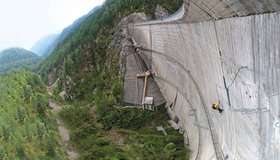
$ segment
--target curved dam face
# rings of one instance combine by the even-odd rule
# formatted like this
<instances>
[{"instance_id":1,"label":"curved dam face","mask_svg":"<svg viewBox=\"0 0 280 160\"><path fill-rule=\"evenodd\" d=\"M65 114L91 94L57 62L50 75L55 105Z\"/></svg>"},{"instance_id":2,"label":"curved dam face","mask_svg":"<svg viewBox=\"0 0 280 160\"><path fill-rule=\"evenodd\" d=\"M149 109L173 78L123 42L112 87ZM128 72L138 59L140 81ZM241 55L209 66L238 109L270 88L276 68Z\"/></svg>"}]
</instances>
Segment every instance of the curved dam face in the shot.
<instances>
[{"instance_id":1,"label":"curved dam face","mask_svg":"<svg viewBox=\"0 0 280 160\"><path fill-rule=\"evenodd\" d=\"M279 94L280 88L280 13L273 13L241 17L236 17L192 23L188 23L186 16L170 23L163 20L157 22L137 24L131 28L131 34L142 51L143 56L148 57L146 61L154 73L154 78L166 100L169 108L179 119L179 124L185 128L185 137L188 141L192 153L190 159L206 160L210 159L263 160L280 160L280 127L279 122L280 108L280 98ZM220 113L212 108L212 103L219 103L224 112Z\"/></svg>"}]
</instances>

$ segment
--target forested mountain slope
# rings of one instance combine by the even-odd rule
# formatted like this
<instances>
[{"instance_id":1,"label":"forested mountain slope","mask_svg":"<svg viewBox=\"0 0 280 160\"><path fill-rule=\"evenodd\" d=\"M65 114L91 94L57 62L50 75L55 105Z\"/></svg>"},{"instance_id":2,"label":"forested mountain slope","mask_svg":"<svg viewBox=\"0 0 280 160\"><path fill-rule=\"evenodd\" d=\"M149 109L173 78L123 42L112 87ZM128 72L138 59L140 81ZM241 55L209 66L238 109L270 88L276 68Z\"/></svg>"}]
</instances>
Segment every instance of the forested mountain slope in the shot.
<instances>
[{"instance_id":1,"label":"forested mountain slope","mask_svg":"<svg viewBox=\"0 0 280 160\"><path fill-rule=\"evenodd\" d=\"M48 106L48 99L44 85L44 84L37 74L23 70L19 73L14 73L4 76L0 76L0 121L1 119L0 128L0 159L48 159L66 159L65 152L62 147L60 140L59 140L54 118L53 117Z\"/></svg>"},{"instance_id":2,"label":"forested mountain slope","mask_svg":"<svg viewBox=\"0 0 280 160\"><path fill-rule=\"evenodd\" d=\"M118 27L117 26L121 19L130 14L136 12L145 12L150 18L154 18L154 11L157 5L159 4L163 6L172 13L178 9L183 4L181 0L170 1L166 0L153 0L149 1L141 0L107 0L103 6L85 19L71 34L64 39L52 53L40 66L40 72L47 83L50 73L52 78L48 80L51 85L57 78L61 79L60 84L70 84L64 86L69 94L71 93L73 97L84 97L88 93L98 86L111 88L119 77L119 65L118 63L120 50L116 51L109 47L110 44ZM72 86L71 81L76 84Z\"/></svg>"},{"instance_id":3,"label":"forested mountain slope","mask_svg":"<svg viewBox=\"0 0 280 160\"><path fill-rule=\"evenodd\" d=\"M8 71L14 70L25 67L32 68L37 64L40 62L40 58L34 53L30 51L26 50L22 48L9 48L11 49L2 50L4 51L0 52L0 73L4 73Z\"/></svg>"},{"instance_id":4,"label":"forested mountain slope","mask_svg":"<svg viewBox=\"0 0 280 160\"><path fill-rule=\"evenodd\" d=\"M189 153L184 144L183 136L169 126L167 122L168 116L163 108L159 111L153 113L149 111L127 108L122 105L123 81L120 68L121 64L120 53L122 49L121 38L124 38L121 32L125 32L120 23L122 19L135 12L145 12L149 18L155 18L154 11L158 4L162 6L172 13L176 11L182 4L181 0L172 1L168 0L107 0L104 5L92 14L85 18L83 22L77 26L75 30L59 43L58 47L51 53L49 57L40 64L40 73L48 85L56 86L54 95L55 94L63 107L60 116L66 123L71 132L71 142L74 148L80 155L81 159L172 159L186 159ZM163 133L156 130L156 126L163 126L168 134L164 137Z\"/></svg>"}]
</instances>

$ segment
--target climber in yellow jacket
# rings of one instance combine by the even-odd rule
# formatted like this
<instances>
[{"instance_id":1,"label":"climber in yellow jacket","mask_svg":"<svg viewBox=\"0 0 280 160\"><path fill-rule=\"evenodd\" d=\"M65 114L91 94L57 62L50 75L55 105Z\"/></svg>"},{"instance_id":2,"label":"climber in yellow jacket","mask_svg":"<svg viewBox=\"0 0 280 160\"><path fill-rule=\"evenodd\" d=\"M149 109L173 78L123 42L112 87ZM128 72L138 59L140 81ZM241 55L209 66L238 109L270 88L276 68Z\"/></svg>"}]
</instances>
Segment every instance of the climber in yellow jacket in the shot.
<instances>
[{"instance_id":1,"label":"climber in yellow jacket","mask_svg":"<svg viewBox=\"0 0 280 160\"><path fill-rule=\"evenodd\" d=\"M219 111L219 113L222 113L223 111L224 110L220 108L220 104L218 103L214 103L212 106L212 108Z\"/></svg>"}]
</instances>

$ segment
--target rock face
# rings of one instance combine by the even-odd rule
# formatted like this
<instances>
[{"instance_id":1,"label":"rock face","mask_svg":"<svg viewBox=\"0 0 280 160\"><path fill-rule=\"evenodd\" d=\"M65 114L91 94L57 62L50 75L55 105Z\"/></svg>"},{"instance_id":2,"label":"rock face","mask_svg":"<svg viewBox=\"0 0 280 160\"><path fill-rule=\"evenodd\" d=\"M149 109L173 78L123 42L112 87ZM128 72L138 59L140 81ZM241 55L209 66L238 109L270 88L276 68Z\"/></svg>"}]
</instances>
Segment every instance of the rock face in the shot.
<instances>
[{"instance_id":1,"label":"rock face","mask_svg":"<svg viewBox=\"0 0 280 160\"><path fill-rule=\"evenodd\" d=\"M130 53L132 48L131 47L132 43L130 38L129 28L132 24L140 22L145 21L147 20L147 16L143 13L134 13L123 19L118 25L118 29L116 33L115 34L114 38L110 44L109 47L110 49L118 52L119 50L120 52L120 56L119 63L121 75L124 76L125 70L125 56L129 53Z\"/></svg>"},{"instance_id":2,"label":"rock face","mask_svg":"<svg viewBox=\"0 0 280 160\"><path fill-rule=\"evenodd\" d=\"M155 14L155 18L158 19L160 19L166 17L170 15L168 11L164 8L159 5L157 5L157 6L154 13Z\"/></svg>"},{"instance_id":3,"label":"rock face","mask_svg":"<svg viewBox=\"0 0 280 160\"><path fill-rule=\"evenodd\" d=\"M71 86L75 86L76 84L73 80L68 74L65 78L65 81L63 81L63 89L64 87L63 91L59 94L63 100L63 98L66 99L73 100L77 97L76 96L74 93L70 92L69 87Z\"/></svg>"},{"instance_id":4,"label":"rock face","mask_svg":"<svg viewBox=\"0 0 280 160\"><path fill-rule=\"evenodd\" d=\"M50 86L54 84L56 82L57 78L58 71L57 68L54 68L48 76L48 85Z\"/></svg>"},{"instance_id":5,"label":"rock face","mask_svg":"<svg viewBox=\"0 0 280 160\"><path fill-rule=\"evenodd\" d=\"M141 106L142 102L142 98L144 86L144 78L137 78L136 74L146 71L146 68L139 64L139 60L134 57L138 55L133 46L133 41L131 38L131 34L132 34L130 29L133 24L141 22L147 20L146 14L142 13L134 13L123 19L119 24L119 28L116 34L114 39L110 45L110 48L117 51L121 49L120 54L119 64L121 69L120 74L125 78L124 87L124 103L131 105ZM147 87L146 96L153 97L155 106L160 106L166 102L153 78L150 75L147 80ZM141 56L137 58L141 59Z\"/></svg>"},{"instance_id":6,"label":"rock face","mask_svg":"<svg viewBox=\"0 0 280 160\"><path fill-rule=\"evenodd\" d=\"M54 89L57 87L58 83L62 83L62 90L59 94L60 98L64 100L66 99L73 100L74 100L76 96L72 93L69 91L69 87L73 85L75 85L75 83L70 76L67 75L65 78L65 80L61 82L61 79L56 77L58 77L58 69L54 68L50 74L48 76L48 87L51 93L53 93Z\"/></svg>"}]
</instances>

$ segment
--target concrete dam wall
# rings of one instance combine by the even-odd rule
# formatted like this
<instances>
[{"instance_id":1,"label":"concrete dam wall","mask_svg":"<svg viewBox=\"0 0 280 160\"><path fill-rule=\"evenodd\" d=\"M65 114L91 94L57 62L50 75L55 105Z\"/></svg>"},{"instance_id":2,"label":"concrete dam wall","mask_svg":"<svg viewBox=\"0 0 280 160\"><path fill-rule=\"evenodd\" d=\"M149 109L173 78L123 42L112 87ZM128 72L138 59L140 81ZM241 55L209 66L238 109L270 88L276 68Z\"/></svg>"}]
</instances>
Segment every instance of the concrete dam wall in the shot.
<instances>
[{"instance_id":1,"label":"concrete dam wall","mask_svg":"<svg viewBox=\"0 0 280 160\"><path fill-rule=\"evenodd\" d=\"M192 153L190 158L199 160L218 159L245 160L249 159L256 160L280 160L280 108L280 98L279 94L280 88L280 13L272 13L240 17L234 17L223 19L208 20L192 23L183 8L182 11L173 17L173 21L158 20L134 25L131 29L131 34L140 47L142 56L146 57L147 66L154 73L154 77L171 110L179 119L179 124L185 128L185 137L188 141ZM219 102L222 109L224 110L222 114L212 108L212 104ZM235 10L233 14L226 15L238 15L237 9L231 6L231 10ZM186 10L190 11L190 5L185 5ZM252 13L260 13L256 11Z\"/></svg>"}]
</instances>

